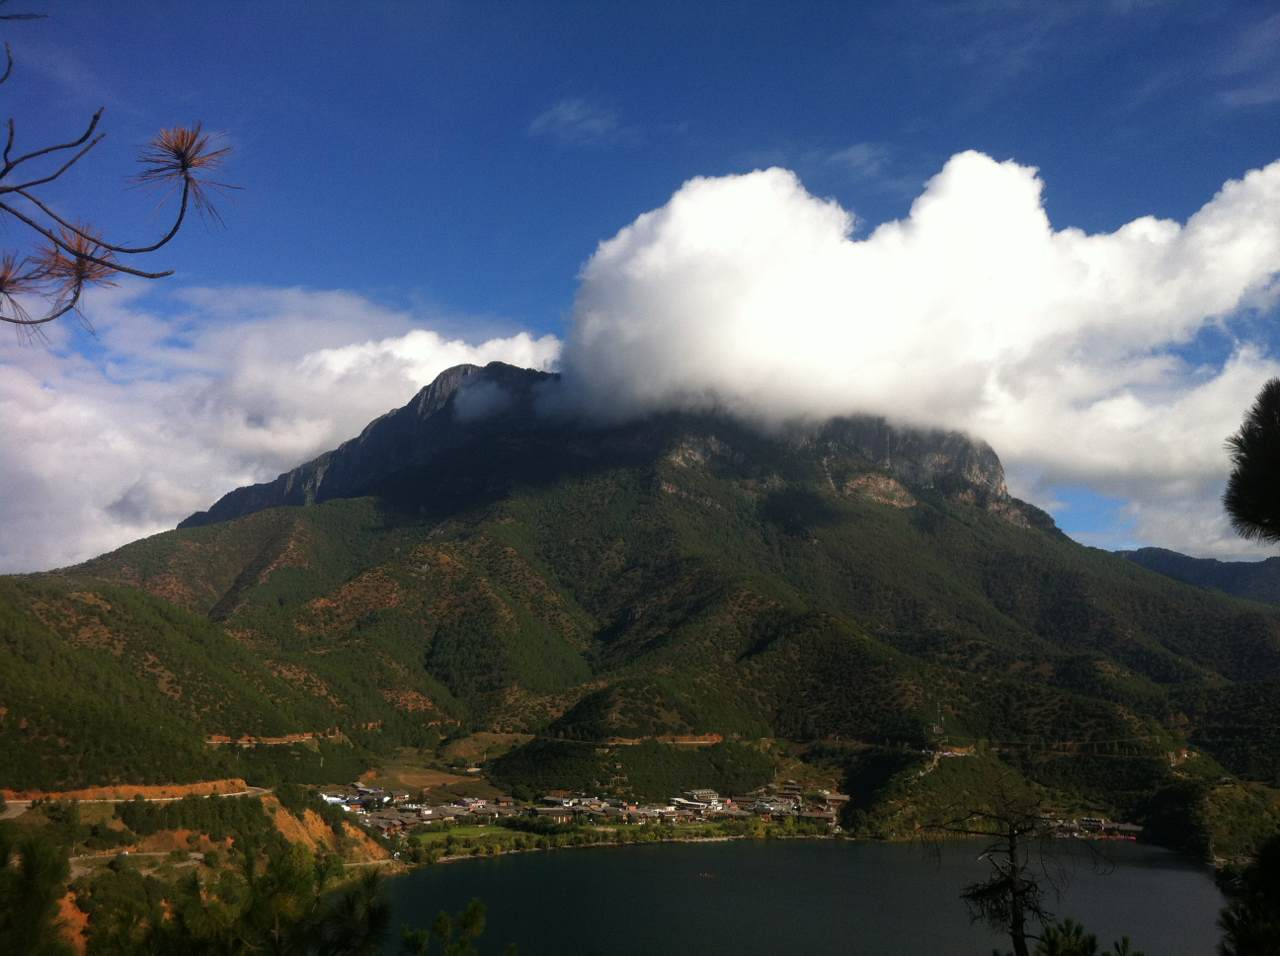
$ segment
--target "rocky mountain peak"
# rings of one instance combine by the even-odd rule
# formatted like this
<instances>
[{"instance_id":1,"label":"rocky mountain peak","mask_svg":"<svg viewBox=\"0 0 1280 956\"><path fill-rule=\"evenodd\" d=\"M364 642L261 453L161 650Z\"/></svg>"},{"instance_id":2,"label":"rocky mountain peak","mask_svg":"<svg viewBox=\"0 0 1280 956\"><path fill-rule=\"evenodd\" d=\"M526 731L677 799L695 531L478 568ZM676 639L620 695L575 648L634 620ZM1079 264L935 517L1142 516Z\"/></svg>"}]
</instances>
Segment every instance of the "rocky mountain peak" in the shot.
<instances>
[{"instance_id":1,"label":"rocky mountain peak","mask_svg":"<svg viewBox=\"0 0 1280 956\"><path fill-rule=\"evenodd\" d=\"M271 507L312 504L325 500L367 494L374 485L399 471L427 463L439 451L459 444L480 419L527 418L533 415L533 391L558 376L493 361L484 367L464 363L445 370L419 391L409 403L372 421L358 436L268 482L239 488L223 496L209 510L191 515L177 526L190 527L225 521Z\"/></svg>"},{"instance_id":2,"label":"rocky mountain peak","mask_svg":"<svg viewBox=\"0 0 1280 956\"><path fill-rule=\"evenodd\" d=\"M501 494L502 484L527 480L530 473L554 471L555 458L582 468L587 459L604 468L610 460L635 462L672 458L733 460L735 468L759 466L752 456L796 456L816 462L830 488L867 488L876 483L858 478L864 472L886 475L905 487L892 495L898 501L914 500L912 494L935 494L984 508L1020 525L1053 527L1047 515L1009 497L1000 460L988 445L957 432L898 427L879 417L847 417L789 435L737 440L751 431L719 415L671 413L651 420L605 426L540 413L539 395L556 384L559 376L494 362L484 366L462 364L443 371L404 406L375 419L358 436L269 482L234 490L205 511L190 516L179 527L208 524L283 505L308 505L331 499L381 493L394 484L399 495L466 494ZM838 483L831 473L831 462L841 462Z\"/></svg>"}]
</instances>

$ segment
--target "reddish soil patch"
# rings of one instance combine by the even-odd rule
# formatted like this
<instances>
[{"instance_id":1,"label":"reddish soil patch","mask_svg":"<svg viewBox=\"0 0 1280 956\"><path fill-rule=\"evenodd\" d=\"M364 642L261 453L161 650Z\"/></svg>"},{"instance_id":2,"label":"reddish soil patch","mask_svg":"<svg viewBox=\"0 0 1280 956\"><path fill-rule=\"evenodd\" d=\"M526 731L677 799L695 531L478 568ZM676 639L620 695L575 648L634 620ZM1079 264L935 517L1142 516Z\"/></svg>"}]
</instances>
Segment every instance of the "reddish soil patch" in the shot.
<instances>
[{"instance_id":1,"label":"reddish soil patch","mask_svg":"<svg viewBox=\"0 0 1280 956\"><path fill-rule=\"evenodd\" d=\"M266 797L263 805L271 815L276 829L291 843L300 844L313 851L321 847L331 850L336 849L336 838L332 830L314 810L306 809L300 817L288 811L273 797Z\"/></svg>"},{"instance_id":2,"label":"reddish soil patch","mask_svg":"<svg viewBox=\"0 0 1280 956\"><path fill-rule=\"evenodd\" d=\"M292 663L268 659L267 664L274 675L308 693L325 700L334 708L341 708L342 704L334 695L329 687L319 676L304 668Z\"/></svg>"},{"instance_id":3,"label":"reddish soil patch","mask_svg":"<svg viewBox=\"0 0 1280 956\"><path fill-rule=\"evenodd\" d=\"M387 859L390 855L388 851L369 837L366 833L351 823L344 822L343 827L346 835L350 840L348 856L350 862L365 862L376 860Z\"/></svg>"},{"instance_id":4,"label":"reddish soil patch","mask_svg":"<svg viewBox=\"0 0 1280 956\"><path fill-rule=\"evenodd\" d=\"M182 692L175 675L161 663L159 659L151 651L145 651L143 659L143 669L154 678L157 688L164 694L174 700L181 700Z\"/></svg>"},{"instance_id":5,"label":"reddish soil patch","mask_svg":"<svg viewBox=\"0 0 1280 956\"><path fill-rule=\"evenodd\" d=\"M182 607L190 608L196 605L196 597L188 585L178 574L171 570L167 570L151 577L144 583L144 589L152 595Z\"/></svg>"},{"instance_id":6,"label":"reddish soil patch","mask_svg":"<svg viewBox=\"0 0 1280 956\"><path fill-rule=\"evenodd\" d=\"M379 692L384 699L399 711L413 713L435 710L435 704L427 697L416 690L400 690L384 689Z\"/></svg>"},{"instance_id":7,"label":"reddish soil patch","mask_svg":"<svg viewBox=\"0 0 1280 956\"><path fill-rule=\"evenodd\" d=\"M80 601L85 604L95 606L103 610L107 611L111 610L112 605L100 596L89 592L69 592L69 597Z\"/></svg>"},{"instance_id":8,"label":"reddish soil patch","mask_svg":"<svg viewBox=\"0 0 1280 956\"><path fill-rule=\"evenodd\" d=\"M32 613L44 624L74 644L105 650L117 657L122 656L125 646L123 640L109 630L97 615L104 608L109 609L110 605L86 592L77 592L71 596L80 604L98 611L86 610L63 603L55 605L38 600L30 605Z\"/></svg>"},{"instance_id":9,"label":"reddish soil patch","mask_svg":"<svg viewBox=\"0 0 1280 956\"><path fill-rule=\"evenodd\" d=\"M398 606L404 599L402 588L384 567L376 567L360 574L337 589L332 595L316 598L307 604L304 616L299 618L298 625L304 629L337 632L346 632L359 620L374 611Z\"/></svg>"},{"instance_id":10,"label":"reddish soil patch","mask_svg":"<svg viewBox=\"0 0 1280 956\"><path fill-rule=\"evenodd\" d=\"M287 541L284 546L259 574L258 579L259 584L265 583L274 571L280 568L289 567L305 568L309 566L303 546L310 543L310 537L305 527L295 522L290 531Z\"/></svg>"},{"instance_id":11,"label":"reddish soil patch","mask_svg":"<svg viewBox=\"0 0 1280 956\"><path fill-rule=\"evenodd\" d=\"M88 916L78 907L75 894L70 891L59 900L59 908L58 917L62 925L62 936L72 947L77 954L84 954L87 946L86 932L88 925Z\"/></svg>"},{"instance_id":12,"label":"reddish soil patch","mask_svg":"<svg viewBox=\"0 0 1280 956\"><path fill-rule=\"evenodd\" d=\"M196 850L201 841L212 845L207 836L185 828L158 831L148 835L134 845L131 852L164 853L176 850L187 851Z\"/></svg>"},{"instance_id":13,"label":"reddish soil patch","mask_svg":"<svg viewBox=\"0 0 1280 956\"><path fill-rule=\"evenodd\" d=\"M258 646L258 639L253 631L246 629L241 629L225 628L224 631L229 637L246 647L254 649Z\"/></svg>"}]
</instances>

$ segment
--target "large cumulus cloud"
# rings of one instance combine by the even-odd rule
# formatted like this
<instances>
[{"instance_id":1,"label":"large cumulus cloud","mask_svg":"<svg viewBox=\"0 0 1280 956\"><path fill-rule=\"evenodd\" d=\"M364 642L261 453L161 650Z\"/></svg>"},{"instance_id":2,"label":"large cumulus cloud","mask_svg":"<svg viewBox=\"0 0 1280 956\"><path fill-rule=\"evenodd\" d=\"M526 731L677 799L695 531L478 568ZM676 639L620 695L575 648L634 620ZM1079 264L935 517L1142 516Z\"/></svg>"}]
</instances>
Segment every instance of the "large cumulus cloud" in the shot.
<instances>
[{"instance_id":1,"label":"large cumulus cloud","mask_svg":"<svg viewBox=\"0 0 1280 956\"><path fill-rule=\"evenodd\" d=\"M1023 494L1045 501L1054 485L1083 485L1126 500L1135 537L1201 553L1245 553L1218 515L1216 496L1227 466L1222 446L1264 378L1280 371L1264 344L1238 341L1227 359L1207 368L1188 361L1181 346L1240 311L1274 304L1280 257L1280 161L1227 184L1184 224L1145 216L1104 235L1051 225L1036 169L967 151L952 158L915 199L908 216L856 239L854 216L832 201L811 196L791 172L775 168L738 176L691 179L661 208L645 214L600 246L584 268L563 370L593 407L617 416L673 407L722 406L770 423L861 411L971 431L989 440L1004 457Z\"/></svg>"}]
</instances>

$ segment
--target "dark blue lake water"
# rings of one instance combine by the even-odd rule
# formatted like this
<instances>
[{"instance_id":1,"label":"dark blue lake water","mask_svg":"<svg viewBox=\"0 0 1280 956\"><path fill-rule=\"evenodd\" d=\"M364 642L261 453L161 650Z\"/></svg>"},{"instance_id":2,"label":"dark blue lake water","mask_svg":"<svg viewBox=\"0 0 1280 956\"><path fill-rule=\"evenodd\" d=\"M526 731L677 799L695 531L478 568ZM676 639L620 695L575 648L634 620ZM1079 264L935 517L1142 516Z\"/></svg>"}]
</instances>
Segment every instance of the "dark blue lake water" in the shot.
<instances>
[{"instance_id":1,"label":"dark blue lake water","mask_svg":"<svg viewBox=\"0 0 1280 956\"><path fill-rule=\"evenodd\" d=\"M439 910L457 911L476 896L490 908L483 950L498 953L507 942L517 942L521 956L639 956L643 954L805 954L809 956L988 956L1003 940L971 922L958 895L961 887L986 875L977 844L949 843L935 859L916 846L815 841L746 841L714 844L678 844L568 850L468 861L423 869L390 882L395 924L427 925ZM1211 956L1218 937L1214 922L1223 903L1209 873L1164 850L1114 842L1103 846L1115 868L1099 873L1083 856L1070 870L1070 882L1052 908L1057 915L1075 917L1097 934L1104 947L1124 933L1148 956Z\"/></svg>"}]
</instances>

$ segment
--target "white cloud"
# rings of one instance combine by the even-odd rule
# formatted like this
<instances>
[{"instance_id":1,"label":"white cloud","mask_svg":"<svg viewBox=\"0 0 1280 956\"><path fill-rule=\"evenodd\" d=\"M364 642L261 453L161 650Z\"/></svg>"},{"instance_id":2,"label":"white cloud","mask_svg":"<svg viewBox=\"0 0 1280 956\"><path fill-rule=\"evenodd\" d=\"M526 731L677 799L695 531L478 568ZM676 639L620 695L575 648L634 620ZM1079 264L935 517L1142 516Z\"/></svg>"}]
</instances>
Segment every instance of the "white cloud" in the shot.
<instances>
[{"instance_id":1,"label":"white cloud","mask_svg":"<svg viewBox=\"0 0 1280 956\"><path fill-rule=\"evenodd\" d=\"M1230 108L1241 108L1263 106L1280 102L1280 13L1272 13L1261 19L1241 24L1228 43L1221 47L1207 72L1210 81L1220 78L1227 85L1217 93L1219 103Z\"/></svg>"},{"instance_id":2,"label":"white cloud","mask_svg":"<svg viewBox=\"0 0 1280 956\"><path fill-rule=\"evenodd\" d=\"M861 142L830 152L825 158L825 163L843 169L854 179L863 180L875 180L883 174L891 159L891 150L886 144L872 142Z\"/></svg>"},{"instance_id":3,"label":"white cloud","mask_svg":"<svg viewBox=\"0 0 1280 956\"><path fill-rule=\"evenodd\" d=\"M381 307L352 293L260 288L164 290L130 285L97 297L89 304L104 354L91 360L64 348L69 334L61 327L54 331L53 351L19 347L12 338L0 342L0 522L0 571L28 570L68 564L164 529L238 485L267 479L356 434L371 419L403 403L449 365L497 360L544 369L555 363L560 344L552 335L534 339L526 332L473 344L418 327L414 316Z\"/></svg>"},{"instance_id":4,"label":"white cloud","mask_svg":"<svg viewBox=\"0 0 1280 956\"><path fill-rule=\"evenodd\" d=\"M916 199L907 218L880 226L865 239L852 239L853 216L835 203L809 195L791 172L776 168L739 176L691 179L662 208L645 214L599 247L584 268L563 368L593 407L621 416L674 407L727 406L748 417L774 421L855 412L881 413L897 421L959 427L986 438L1026 482L1016 490L1042 501L1054 485L1081 484L1133 501L1136 531L1157 543L1198 553L1244 553L1215 506L1227 463L1223 445L1266 376L1280 373L1280 365L1258 346L1242 343L1221 368L1192 367L1171 350L1243 306L1274 300L1276 270L1280 269L1280 161L1229 183L1185 224L1144 216L1107 235L1053 227L1045 215L1037 170L970 152L954 156Z\"/></svg>"},{"instance_id":5,"label":"white cloud","mask_svg":"<svg viewBox=\"0 0 1280 956\"><path fill-rule=\"evenodd\" d=\"M580 144L597 144L614 142L634 135L634 131L622 125L616 111L581 98L568 98L556 102L533 119L529 127L529 135L534 136L552 136L565 143Z\"/></svg>"}]
</instances>

